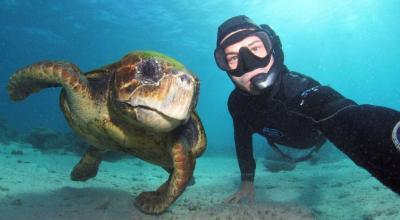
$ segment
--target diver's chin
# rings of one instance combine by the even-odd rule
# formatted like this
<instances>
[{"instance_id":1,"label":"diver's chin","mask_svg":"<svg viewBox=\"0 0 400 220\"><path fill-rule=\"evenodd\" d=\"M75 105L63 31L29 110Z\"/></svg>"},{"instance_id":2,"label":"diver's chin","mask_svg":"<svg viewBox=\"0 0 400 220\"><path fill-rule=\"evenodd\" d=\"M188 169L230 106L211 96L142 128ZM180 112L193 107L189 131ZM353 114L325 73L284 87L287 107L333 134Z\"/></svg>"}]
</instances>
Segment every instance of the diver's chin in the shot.
<instances>
[{"instance_id":1,"label":"diver's chin","mask_svg":"<svg viewBox=\"0 0 400 220\"><path fill-rule=\"evenodd\" d=\"M259 90L252 85L250 85L250 87L248 91L249 94L254 95L258 95L262 94L262 91Z\"/></svg>"}]
</instances>

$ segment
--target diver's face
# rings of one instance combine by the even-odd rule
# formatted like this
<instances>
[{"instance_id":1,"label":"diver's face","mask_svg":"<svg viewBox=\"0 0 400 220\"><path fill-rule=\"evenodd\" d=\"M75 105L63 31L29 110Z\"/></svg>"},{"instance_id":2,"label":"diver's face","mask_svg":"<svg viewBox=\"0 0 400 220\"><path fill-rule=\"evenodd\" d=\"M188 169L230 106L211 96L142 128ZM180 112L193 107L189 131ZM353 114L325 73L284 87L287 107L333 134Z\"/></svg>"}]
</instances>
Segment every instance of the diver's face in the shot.
<instances>
[{"instance_id":1,"label":"diver's face","mask_svg":"<svg viewBox=\"0 0 400 220\"><path fill-rule=\"evenodd\" d=\"M248 36L242 40L226 47L224 51L226 55L226 60L231 71L237 68L238 63L239 51L242 47L246 47L255 55L259 57L265 57L268 53L261 39L257 36ZM241 89L251 94L259 94L260 92L251 87L251 79L255 76L261 73L267 73L273 64L275 62L272 55L270 62L266 66L252 70L252 71L244 73L242 76L238 77L231 75L229 75L236 85Z\"/></svg>"}]
</instances>

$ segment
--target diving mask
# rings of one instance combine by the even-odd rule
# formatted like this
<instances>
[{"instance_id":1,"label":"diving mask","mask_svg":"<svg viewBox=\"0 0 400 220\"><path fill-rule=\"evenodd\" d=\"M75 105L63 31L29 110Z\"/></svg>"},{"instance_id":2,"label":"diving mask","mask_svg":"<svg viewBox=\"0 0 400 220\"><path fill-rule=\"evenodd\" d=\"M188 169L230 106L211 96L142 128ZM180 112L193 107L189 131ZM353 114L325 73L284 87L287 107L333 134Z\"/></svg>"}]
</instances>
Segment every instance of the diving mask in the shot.
<instances>
[{"instance_id":1,"label":"diving mask","mask_svg":"<svg viewBox=\"0 0 400 220\"><path fill-rule=\"evenodd\" d=\"M267 33L265 31L255 30L245 30L234 34L221 42L220 46L216 48L214 52L214 56L217 64L219 68L227 72L231 75L238 77L242 76L242 75L255 69L264 67L270 62L272 54L272 44ZM260 56L260 54L256 54L250 50L248 46L240 48L239 53L236 55L237 63L234 68L235 69L230 68L230 63L231 55L225 53L225 48L228 46L238 42L249 36L255 36L261 40L261 44L265 49L268 52Z\"/></svg>"},{"instance_id":2,"label":"diving mask","mask_svg":"<svg viewBox=\"0 0 400 220\"><path fill-rule=\"evenodd\" d=\"M266 67L271 61L274 49L268 34L264 31L257 30L253 31L246 30L241 33L234 34L223 41L222 40L221 46L216 49L214 55L218 66L234 77L240 77L246 73L256 69ZM250 80L252 87L259 91L268 91L276 81L279 75L277 69L272 65L268 72L258 74ZM244 46L239 49L239 53L235 55L226 54L224 48L235 43L240 41L249 36L256 36L261 42L254 41L256 45L261 43L262 48L265 52L258 53L253 50L253 42L251 42L249 46Z\"/></svg>"}]
</instances>

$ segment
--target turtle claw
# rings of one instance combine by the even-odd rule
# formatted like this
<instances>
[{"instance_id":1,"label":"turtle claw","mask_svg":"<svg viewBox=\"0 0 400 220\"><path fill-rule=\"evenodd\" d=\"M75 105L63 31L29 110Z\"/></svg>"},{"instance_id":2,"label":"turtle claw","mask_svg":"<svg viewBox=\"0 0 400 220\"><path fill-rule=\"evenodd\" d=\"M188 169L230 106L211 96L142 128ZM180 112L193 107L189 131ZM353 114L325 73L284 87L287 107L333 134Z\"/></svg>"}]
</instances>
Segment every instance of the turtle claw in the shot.
<instances>
[{"instance_id":1,"label":"turtle claw","mask_svg":"<svg viewBox=\"0 0 400 220\"><path fill-rule=\"evenodd\" d=\"M139 194L140 195L136 197L134 205L138 208L143 212L149 214L159 214L163 212L167 208L167 204L166 206L163 198L164 198L163 194L159 192L155 191L152 191L148 192L143 192Z\"/></svg>"}]
</instances>

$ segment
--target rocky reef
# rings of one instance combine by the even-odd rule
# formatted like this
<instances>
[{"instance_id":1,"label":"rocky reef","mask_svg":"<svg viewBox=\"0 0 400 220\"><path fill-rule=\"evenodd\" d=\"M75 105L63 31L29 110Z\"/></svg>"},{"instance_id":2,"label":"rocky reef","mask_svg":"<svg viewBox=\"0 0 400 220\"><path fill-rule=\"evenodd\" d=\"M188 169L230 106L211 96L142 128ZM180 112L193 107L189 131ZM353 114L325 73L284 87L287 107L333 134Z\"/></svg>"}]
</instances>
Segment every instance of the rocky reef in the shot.
<instances>
[{"instance_id":1,"label":"rocky reef","mask_svg":"<svg viewBox=\"0 0 400 220\"><path fill-rule=\"evenodd\" d=\"M72 131L62 132L54 130L49 128L43 127L37 127L25 132L19 132L15 129L7 124L5 120L0 118L0 144L4 144L7 145L13 142L17 142L30 144L34 148L43 153L71 154L82 155L86 150L89 146L86 142ZM109 161L115 161L129 156L122 153L110 152L105 155L103 159Z\"/></svg>"},{"instance_id":2,"label":"rocky reef","mask_svg":"<svg viewBox=\"0 0 400 220\"><path fill-rule=\"evenodd\" d=\"M11 143L10 142L19 138L19 136L18 132L7 124L6 120L0 118L0 143L7 144Z\"/></svg>"},{"instance_id":3,"label":"rocky reef","mask_svg":"<svg viewBox=\"0 0 400 220\"><path fill-rule=\"evenodd\" d=\"M35 148L45 153L72 153L81 154L87 149L88 145L76 135L72 133L64 133L58 132L48 128L40 127L39 128L35 128L28 132L21 135L21 141L31 144Z\"/></svg>"}]
</instances>

